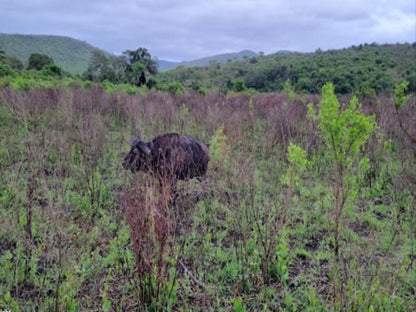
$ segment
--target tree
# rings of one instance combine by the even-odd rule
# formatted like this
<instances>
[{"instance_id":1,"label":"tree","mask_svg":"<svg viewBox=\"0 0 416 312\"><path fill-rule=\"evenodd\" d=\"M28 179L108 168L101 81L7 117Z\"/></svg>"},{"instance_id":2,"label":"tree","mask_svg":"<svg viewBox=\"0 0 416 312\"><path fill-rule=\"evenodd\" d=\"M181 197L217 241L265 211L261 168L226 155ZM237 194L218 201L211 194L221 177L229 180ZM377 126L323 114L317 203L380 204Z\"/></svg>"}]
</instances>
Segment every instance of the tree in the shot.
<instances>
[{"instance_id":1,"label":"tree","mask_svg":"<svg viewBox=\"0 0 416 312\"><path fill-rule=\"evenodd\" d=\"M130 82L138 86L145 84L147 80L146 77L147 74L156 75L158 71L157 65L158 63L156 59L152 58L151 54L149 53L147 49L143 48L139 48L135 51L127 50L122 53L126 56L128 65L127 66L127 71L130 77Z\"/></svg>"},{"instance_id":2,"label":"tree","mask_svg":"<svg viewBox=\"0 0 416 312\"><path fill-rule=\"evenodd\" d=\"M245 82L244 82L243 78L239 77L234 79L231 81L232 86L232 90L236 92L242 92L246 90Z\"/></svg>"},{"instance_id":3,"label":"tree","mask_svg":"<svg viewBox=\"0 0 416 312\"><path fill-rule=\"evenodd\" d=\"M5 53L1 48L0 50L0 62L2 62L5 58Z\"/></svg>"},{"instance_id":4,"label":"tree","mask_svg":"<svg viewBox=\"0 0 416 312\"><path fill-rule=\"evenodd\" d=\"M343 110L335 94L333 83L328 83L322 87L322 99L319 104L319 111L316 115L312 103L309 105L309 110L308 115L313 119L318 120L320 133L324 139L328 150L328 154L333 166L333 189L335 201L335 227L334 231L335 237L335 254L337 261L339 257L339 226L341 221L343 209L355 183L357 163L360 159L360 152L364 145L371 135L377 128L374 115L370 116L365 116L361 111L361 107L355 95ZM357 169L361 169L368 165L366 158L362 158Z\"/></svg>"},{"instance_id":5,"label":"tree","mask_svg":"<svg viewBox=\"0 0 416 312\"><path fill-rule=\"evenodd\" d=\"M251 72L247 74L245 78L245 83L246 87L251 88L258 90L263 90L266 86L267 82L267 78L265 74L261 72Z\"/></svg>"},{"instance_id":6,"label":"tree","mask_svg":"<svg viewBox=\"0 0 416 312\"><path fill-rule=\"evenodd\" d=\"M43 67L41 72L45 75L48 76L55 76L62 77L63 73L63 71L61 67L59 65L55 64L49 64Z\"/></svg>"},{"instance_id":7,"label":"tree","mask_svg":"<svg viewBox=\"0 0 416 312\"><path fill-rule=\"evenodd\" d=\"M109 71L109 75L107 79L114 83L128 82L126 72L128 65L125 56L119 56L117 57L111 57L108 59L109 63L110 70Z\"/></svg>"},{"instance_id":8,"label":"tree","mask_svg":"<svg viewBox=\"0 0 416 312\"><path fill-rule=\"evenodd\" d=\"M87 71L83 73L84 78L95 81L100 81L107 80L112 83L116 83L129 82L128 76L128 72L127 68L131 66L128 64L125 56L118 56L106 55L103 51L99 50L95 50L92 54L89 63Z\"/></svg>"},{"instance_id":9,"label":"tree","mask_svg":"<svg viewBox=\"0 0 416 312\"><path fill-rule=\"evenodd\" d=\"M98 50L94 50L90 59L90 60L87 71L84 75L90 80L97 80L101 81L106 79L107 77L109 67L108 62L108 60L106 56L102 51Z\"/></svg>"},{"instance_id":10,"label":"tree","mask_svg":"<svg viewBox=\"0 0 416 312\"><path fill-rule=\"evenodd\" d=\"M46 55L38 53L32 53L29 58L28 60L28 64L27 69L31 69L40 70L45 66L54 63L53 59Z\"/></svg>"},{"instance_id":11,"label":"tree","mask_svg":"<svg viewBox=\"0 0 416 312\"><path fill-rule=\"evenodd\" d=\"M136 63L132 64L132 75L131 82L137 86L140 86L145 84L146 83L146 79L145 74L146 68L144 64L140 62L134 62Z\"/></svg>"},{"instance_id":12,"label":"tree","mask_svg":"<svg viewBox=\"0 0 416 312\"><path fill-rule=\"evenodd\" d=\"M22 62L17 57L13 56L8 56L5 58L5 62L9 64L9 65L12 69L19 70L19 71L24 69L24 66Z\"/></svg>"}]
</instances>

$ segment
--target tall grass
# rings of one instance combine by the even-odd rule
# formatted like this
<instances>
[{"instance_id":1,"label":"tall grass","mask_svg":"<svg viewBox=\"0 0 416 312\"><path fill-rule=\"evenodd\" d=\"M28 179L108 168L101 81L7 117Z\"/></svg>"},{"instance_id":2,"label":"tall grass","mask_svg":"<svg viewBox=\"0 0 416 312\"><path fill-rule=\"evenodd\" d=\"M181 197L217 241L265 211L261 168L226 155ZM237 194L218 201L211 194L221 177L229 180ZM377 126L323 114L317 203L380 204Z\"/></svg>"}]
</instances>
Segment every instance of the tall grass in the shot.
<instances>
[{"instance_id":1,"label":"tall grass","mask_svg":"<svg viewBox=\"0 0 416 312\"><path fill-rule=\"evenodd\" d=\"M249 95L227 95L209 91L205 96L191 91L179 95L150 91L142 94L130 95L115 91L112 95L93 85L90 89L72 88L14 90L8 86L0 91L0 309L53 311L98 310L131 310L292 311L296 310L409 311L415 308L416 254L415 208L416 180L414 151L415 97L409 97L405 105L397 110L391 97L381 96L359 99L366 115L375 114L379 130L369 139L363 153L370 160L370 169L357 174L356 185L343 210L343 223L338 233L344 261L336 262L334 256L333 216L334 211L330 160L316 122L306 118L309 103L319 104L320 96L296 96L289 99L285 94ZM123 155L136 135L148 141L158 134L176 131L210 143L211 159L207 175L202 181L179 182L174 199L167 189L161 191L151 177L124 171L121 166ZM297 173L297 181L284 178L294 165L287 153L292 142L302 147L308 160L306 170ZM336 274L348 272L342 280L345 284L335 295L333 288ZM351 99L346 97L339 100L342 106Z\"/></svg>"}]
</instances>

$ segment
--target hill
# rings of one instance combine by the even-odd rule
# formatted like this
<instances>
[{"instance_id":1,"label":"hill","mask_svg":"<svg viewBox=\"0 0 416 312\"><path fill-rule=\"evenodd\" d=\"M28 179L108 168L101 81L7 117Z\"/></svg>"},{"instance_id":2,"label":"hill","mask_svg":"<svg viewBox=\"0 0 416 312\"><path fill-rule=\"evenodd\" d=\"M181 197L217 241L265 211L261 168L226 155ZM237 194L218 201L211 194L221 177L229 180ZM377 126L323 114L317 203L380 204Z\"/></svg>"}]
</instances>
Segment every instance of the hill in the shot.
<instances>
[{"instance_id":1,"label":"hill","mask_svg":"<svg viewBox=\"0 0 416 312\"><path fill-rule=\"evenodd\" d=\"M162 60L159 60L159 70L162 71L175 68L179 66L190 67L207 66L213 63L226 63L232 60L242 60L246 58L255 57L259 55L252 51L248 50L244 50L236 53L228 53L220 54L191 61L175 62L166 61Z\"/></svg>"},{"instance_id":2,"label":"hill","mask_svg":"<svg viewBox=\"0 0 416 312\"><path fill-rule=\"evenodd\" d=\"M85 42L71 38L62 36L42 35L1 34L0 35L0 47L7 55L14 56L21 60L25 64L32 53L39 53L47 55L53 59L55 63L60 65L64 70L72 74L81 74L87 69L89 61L93 51L98 49Z\"/></svg>"},{"instance_id":3,"label":"hill","mask_svg":"<svg viewBox=\"0 0 416 312\"><path fill-rule=\"evenodd\" d=\"M232 89L238 85L236 92L248 88L263 92L283 91L286 81L289 80L297 92L317 94L326 82L333 82L338 94L358 93L371 94L376 93L393 92L395 85L404 80L410 81L409 91L416 91L416 44L380 44L372 43L336 50L323 51L319 49L313 53L302 53L283 51L267 55L259 55L255 57L246 58L239 61L220 64L216 63L209 66L195 68L181 67L161 73L158 78L161 85L176 81L187 87L195 88L196 87L226 89Z\"/></svg>"}]
</instances>

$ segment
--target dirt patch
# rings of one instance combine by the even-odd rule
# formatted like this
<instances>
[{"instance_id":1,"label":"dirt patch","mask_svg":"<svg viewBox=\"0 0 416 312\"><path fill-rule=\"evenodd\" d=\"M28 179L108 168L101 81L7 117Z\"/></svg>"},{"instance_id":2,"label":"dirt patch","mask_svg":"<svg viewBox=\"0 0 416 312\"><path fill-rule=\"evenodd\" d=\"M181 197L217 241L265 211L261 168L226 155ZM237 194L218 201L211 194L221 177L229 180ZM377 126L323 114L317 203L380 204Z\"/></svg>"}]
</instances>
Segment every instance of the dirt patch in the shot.
<instances>
[{"instance_id":1,"label":"dirt patch","mask_svg":"<svg viewBox=\"0 0 416 312\"><path fill-rule=\"evenodd\" d=\"M354 232L360 236L364 237L368 237L370 234L371 233L366 224L359 222L355 222L351 224L350 225L350 226Z\"/></svg>"}]
</instances>

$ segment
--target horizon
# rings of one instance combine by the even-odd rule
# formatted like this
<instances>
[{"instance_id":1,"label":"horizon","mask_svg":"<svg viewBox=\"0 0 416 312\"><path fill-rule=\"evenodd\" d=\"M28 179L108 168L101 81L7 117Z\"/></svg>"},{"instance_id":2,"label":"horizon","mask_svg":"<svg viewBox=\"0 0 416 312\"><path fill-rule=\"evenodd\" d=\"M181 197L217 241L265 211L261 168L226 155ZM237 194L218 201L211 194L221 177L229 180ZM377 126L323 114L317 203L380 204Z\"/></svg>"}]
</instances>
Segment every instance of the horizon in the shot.
<instances>
[{"instance_id":1,"label":"horizon","mask_svg":"<svg viewBox=\"0 0 416 312\"><path fill-rule=\"evenodd\" d=\"M224 55L229 54L238 54L246 51L256 53L258 57L259 53L264 53L264 55L270 55L284 52L293 53L305 53L303 54L315 53L319 50L323 52L334 50L339 50L351 48L355 46L376 44L379 45L411 44L416 43L416 38L414 42L398 42L392 43L384 42L386 43L374 42L365 42L339 48L335 49L327 49L325 50L319 47L312 51L296 51L292 50L280 49L276 51L268 53L263 52L262 50L258 51L247 49L243 49L239 51L233 51L218 53L210 55L200 57L196 59L184 60L175 60L163 58L164 59L159 58L157 55L153 55L151 51L146 47L141 47L148 49L149 53L160 62L160 61L178 64L192 62L215 57ZM103 49L94 45L87 41L80 39L64 35L48 34L42 34L20 33L0 33L1 34L6 35L27 36L38 36L57 37L70 39L85 43L96 49L102 50L110 54L117 56L121 56L123 52L115 53ZM127 48L123 51L129 50L135 48Z\"/></svg>"}]
</instances>

